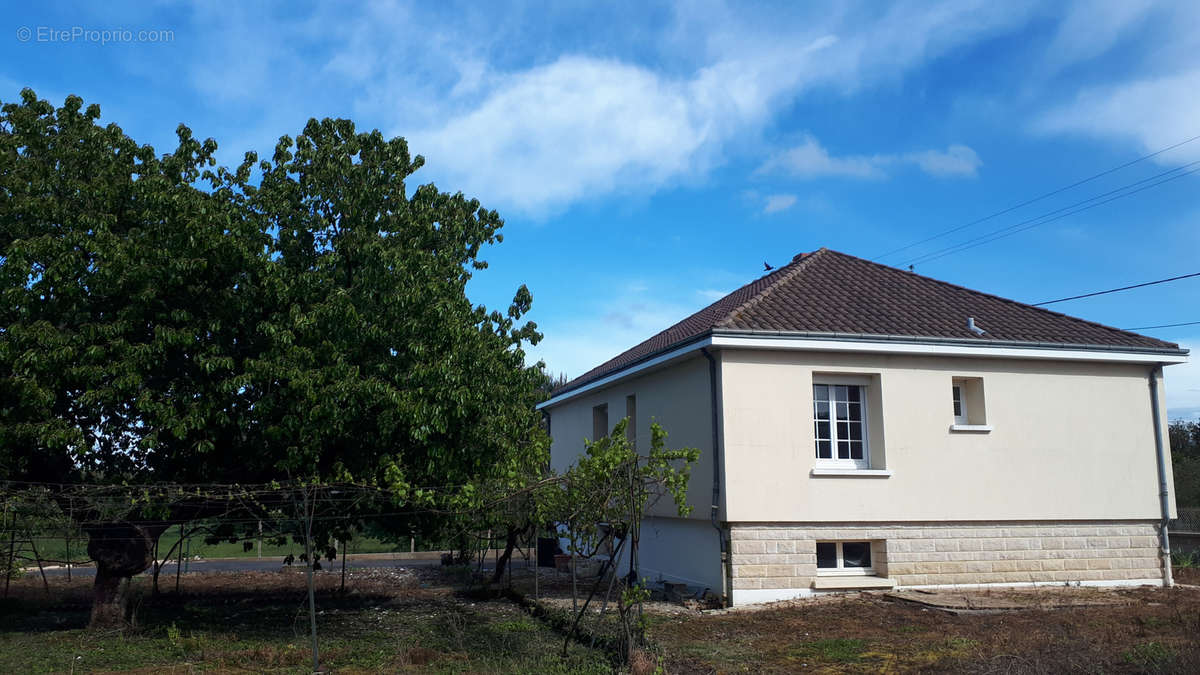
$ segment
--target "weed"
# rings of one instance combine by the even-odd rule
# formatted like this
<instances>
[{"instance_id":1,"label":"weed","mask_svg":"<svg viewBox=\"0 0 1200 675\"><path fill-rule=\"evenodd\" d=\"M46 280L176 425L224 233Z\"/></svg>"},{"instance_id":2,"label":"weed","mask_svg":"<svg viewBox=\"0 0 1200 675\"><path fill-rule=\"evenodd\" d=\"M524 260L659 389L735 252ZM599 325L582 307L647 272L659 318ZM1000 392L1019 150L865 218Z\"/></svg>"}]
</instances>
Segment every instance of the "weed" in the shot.
<instances>
[{"instance_id":1,"label":"weed","mask_svg":"<svg viewBox=\"0 0 1200 675\"><path fill-rule=\"evenodd\" d=\"M1157 641L1153 641L1139 644L1122 653L1122 659L1128 663L1147 670L1158 670L1169 664L1174 658L1174 653L1171 648Z\"/></svg>"}]
</instances>

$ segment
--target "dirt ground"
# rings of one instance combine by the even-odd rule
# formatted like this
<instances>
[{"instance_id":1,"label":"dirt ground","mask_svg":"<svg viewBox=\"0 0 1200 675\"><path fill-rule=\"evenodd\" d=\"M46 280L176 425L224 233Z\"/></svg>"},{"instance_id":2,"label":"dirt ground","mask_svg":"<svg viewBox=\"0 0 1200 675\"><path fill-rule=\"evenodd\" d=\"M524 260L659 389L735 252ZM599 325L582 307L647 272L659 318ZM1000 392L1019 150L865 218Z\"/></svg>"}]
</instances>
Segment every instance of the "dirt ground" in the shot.
<instances>
[{"instance_id":1,"label":"dirt ground","mask_svg":"<svg viewBox=\"0 0 1200 675\"><path fill-rule=\"evenodd\" d=\"M1180 584L1186 584L1200 586L1200 568L1196 567L1191 567L1185 569L1175 568L1173 573L1175 583Z\"/></svg>"},{"instance_id":2,"label":"dirt ground","mask_svg":"<svg viewBox=\"0 0 1200 675\"><path fill-rule=\"evenodd\" d=\"M1183 588L1165 589L1142 588L1115 590L1082 589L1075 597L1056 590L992 593L992 605L1029 606L1033 609L986 609L953 613L879 594L835 597L773 609L663 620L651 632L663 655L669 673L798 672L975 672L986 673L1157 672L1200 673L1200 589ZM980 593L970 602L983 608L990 602Z\"/></svg>"},{"instance_id":3,"label":"dirt ground","mask_svg":"<svg viewBox=\"0 0 1200 675\"><path fill-rule=\"evenodd\" d=\"M301 673L312 672L305 578L303 568L278 572L205 573L184 575L178 595L174 591L174 578L160 580L163 592L157 599L149 594L148 578L134 579L132 592L136 626L125 633L87 631L91 579L52 578L47 594L39 577L31 575L13 582L9 598L0 601L0 673L117 672L250 672ZM484 599L463 591L459 576L436 569L363 569L349 571L345 593L340 592L340 574L325 571L316 576L317 621L322 668L334 672L609 673L611 668L608 654L573 643L562 658L563 637L508 599Z\"/></svg>"},{"instance_id":4,"label":"dirt ground","mask_svg":"<svg viewBox=\"0 0 1200 675\"><path fill-rule=\"evenodd\" d=\"M1174 589L1047 589L831 596L752 609L705 611L660 599L645 605L652 654L666 673L808 672L971 672L994 673L1125 672L1200 673L1200 587L1181 586ZM52 578L49 595L35 574L13 582L9 599L0 602L0 672L308 672L310 655L303 571L186 574L176 595L173 576L161 578L162 596L150 597L147 578L135 580L133 591L137 628L121 636L86 632L91 580ZM323 666L335 672L612 672L608 655L584 643L571 645L567 659L559 658L564 636L543 618L535 618L513 601L481 598L463 590L472 575L467 569L351 569L344 594L335 571L316 575ZM515 591L561 612L571 606L571 577L545 569L536 577L519 567L511 577ZM592 635L603 635L614 619L610 606L607 620L592 616L585 620ZM1180 584L1195 583L1197 570L1177 570ZM591 585L579 584L580 602Z\"/></svg>"}]
</instances>

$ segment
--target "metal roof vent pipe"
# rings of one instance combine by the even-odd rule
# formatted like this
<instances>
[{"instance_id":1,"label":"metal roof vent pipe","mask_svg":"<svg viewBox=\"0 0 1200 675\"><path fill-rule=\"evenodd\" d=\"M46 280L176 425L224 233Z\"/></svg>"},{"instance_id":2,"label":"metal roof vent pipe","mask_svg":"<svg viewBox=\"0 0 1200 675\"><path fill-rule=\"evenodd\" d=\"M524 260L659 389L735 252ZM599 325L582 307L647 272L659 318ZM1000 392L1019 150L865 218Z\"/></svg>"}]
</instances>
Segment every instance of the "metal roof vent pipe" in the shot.
<instances>
[{"instance_id":1,"label":"metal roof vent pipe","mask_svg":"<svg viewBox=\"0 0 1200 675\"><path fill-rule=\"evenodd\" d=\"M974 316L967 319L967 329L977 336L981 336L984 335L986 331L976 325Z\"/></svg>"}]
</instances>

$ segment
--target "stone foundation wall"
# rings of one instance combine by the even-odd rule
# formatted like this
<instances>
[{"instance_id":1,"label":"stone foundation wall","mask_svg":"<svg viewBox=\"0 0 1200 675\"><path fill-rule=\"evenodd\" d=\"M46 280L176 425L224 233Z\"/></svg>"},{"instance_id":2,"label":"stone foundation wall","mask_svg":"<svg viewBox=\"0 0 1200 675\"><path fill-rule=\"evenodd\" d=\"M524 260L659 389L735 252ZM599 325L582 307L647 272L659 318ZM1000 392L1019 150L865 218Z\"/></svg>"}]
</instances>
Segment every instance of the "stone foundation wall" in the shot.
<instances>
[{"instance_id":1,"label":"stone foundation wall","mask_svg":"<svg viewBox=\"0 0 1200 675\"><path fill-rule=\"evenodd\" d=\"M1067 523L929 523L880 525L780 523L776 524L730 524L732 590L810 589L816 574L816 541L872 541L872 563L878 576L894 580L897 586L1086 581L1090 582L1159 579L1162 575L1156 524L1147 521L1089 522Z\"/></svg>"}]
</instances>

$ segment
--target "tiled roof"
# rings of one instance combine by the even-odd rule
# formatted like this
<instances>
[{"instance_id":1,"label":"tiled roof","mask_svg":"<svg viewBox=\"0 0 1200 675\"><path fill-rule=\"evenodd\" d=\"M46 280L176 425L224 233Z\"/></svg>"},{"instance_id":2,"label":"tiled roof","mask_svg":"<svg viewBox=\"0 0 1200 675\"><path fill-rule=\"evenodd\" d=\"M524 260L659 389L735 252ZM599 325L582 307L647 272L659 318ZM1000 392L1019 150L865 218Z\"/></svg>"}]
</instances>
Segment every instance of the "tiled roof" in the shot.
<instances>
[{"instance_id":1,"label":"tiled roof","mask_svg":"<svg viewBox=\"0 0 1200 675\"><path fill-rule=\"evenodd\" d=\"M1178 345L976 291L823 248L815 252L796 256L791 263L750 283L560 387L554 395L569 391L712 332L752 332L854 335L1034 343L1050 345L1166 350L1179 350ZM968 316L987 332L979 337L967 329Z\"/></svg>"}]
</instances>

